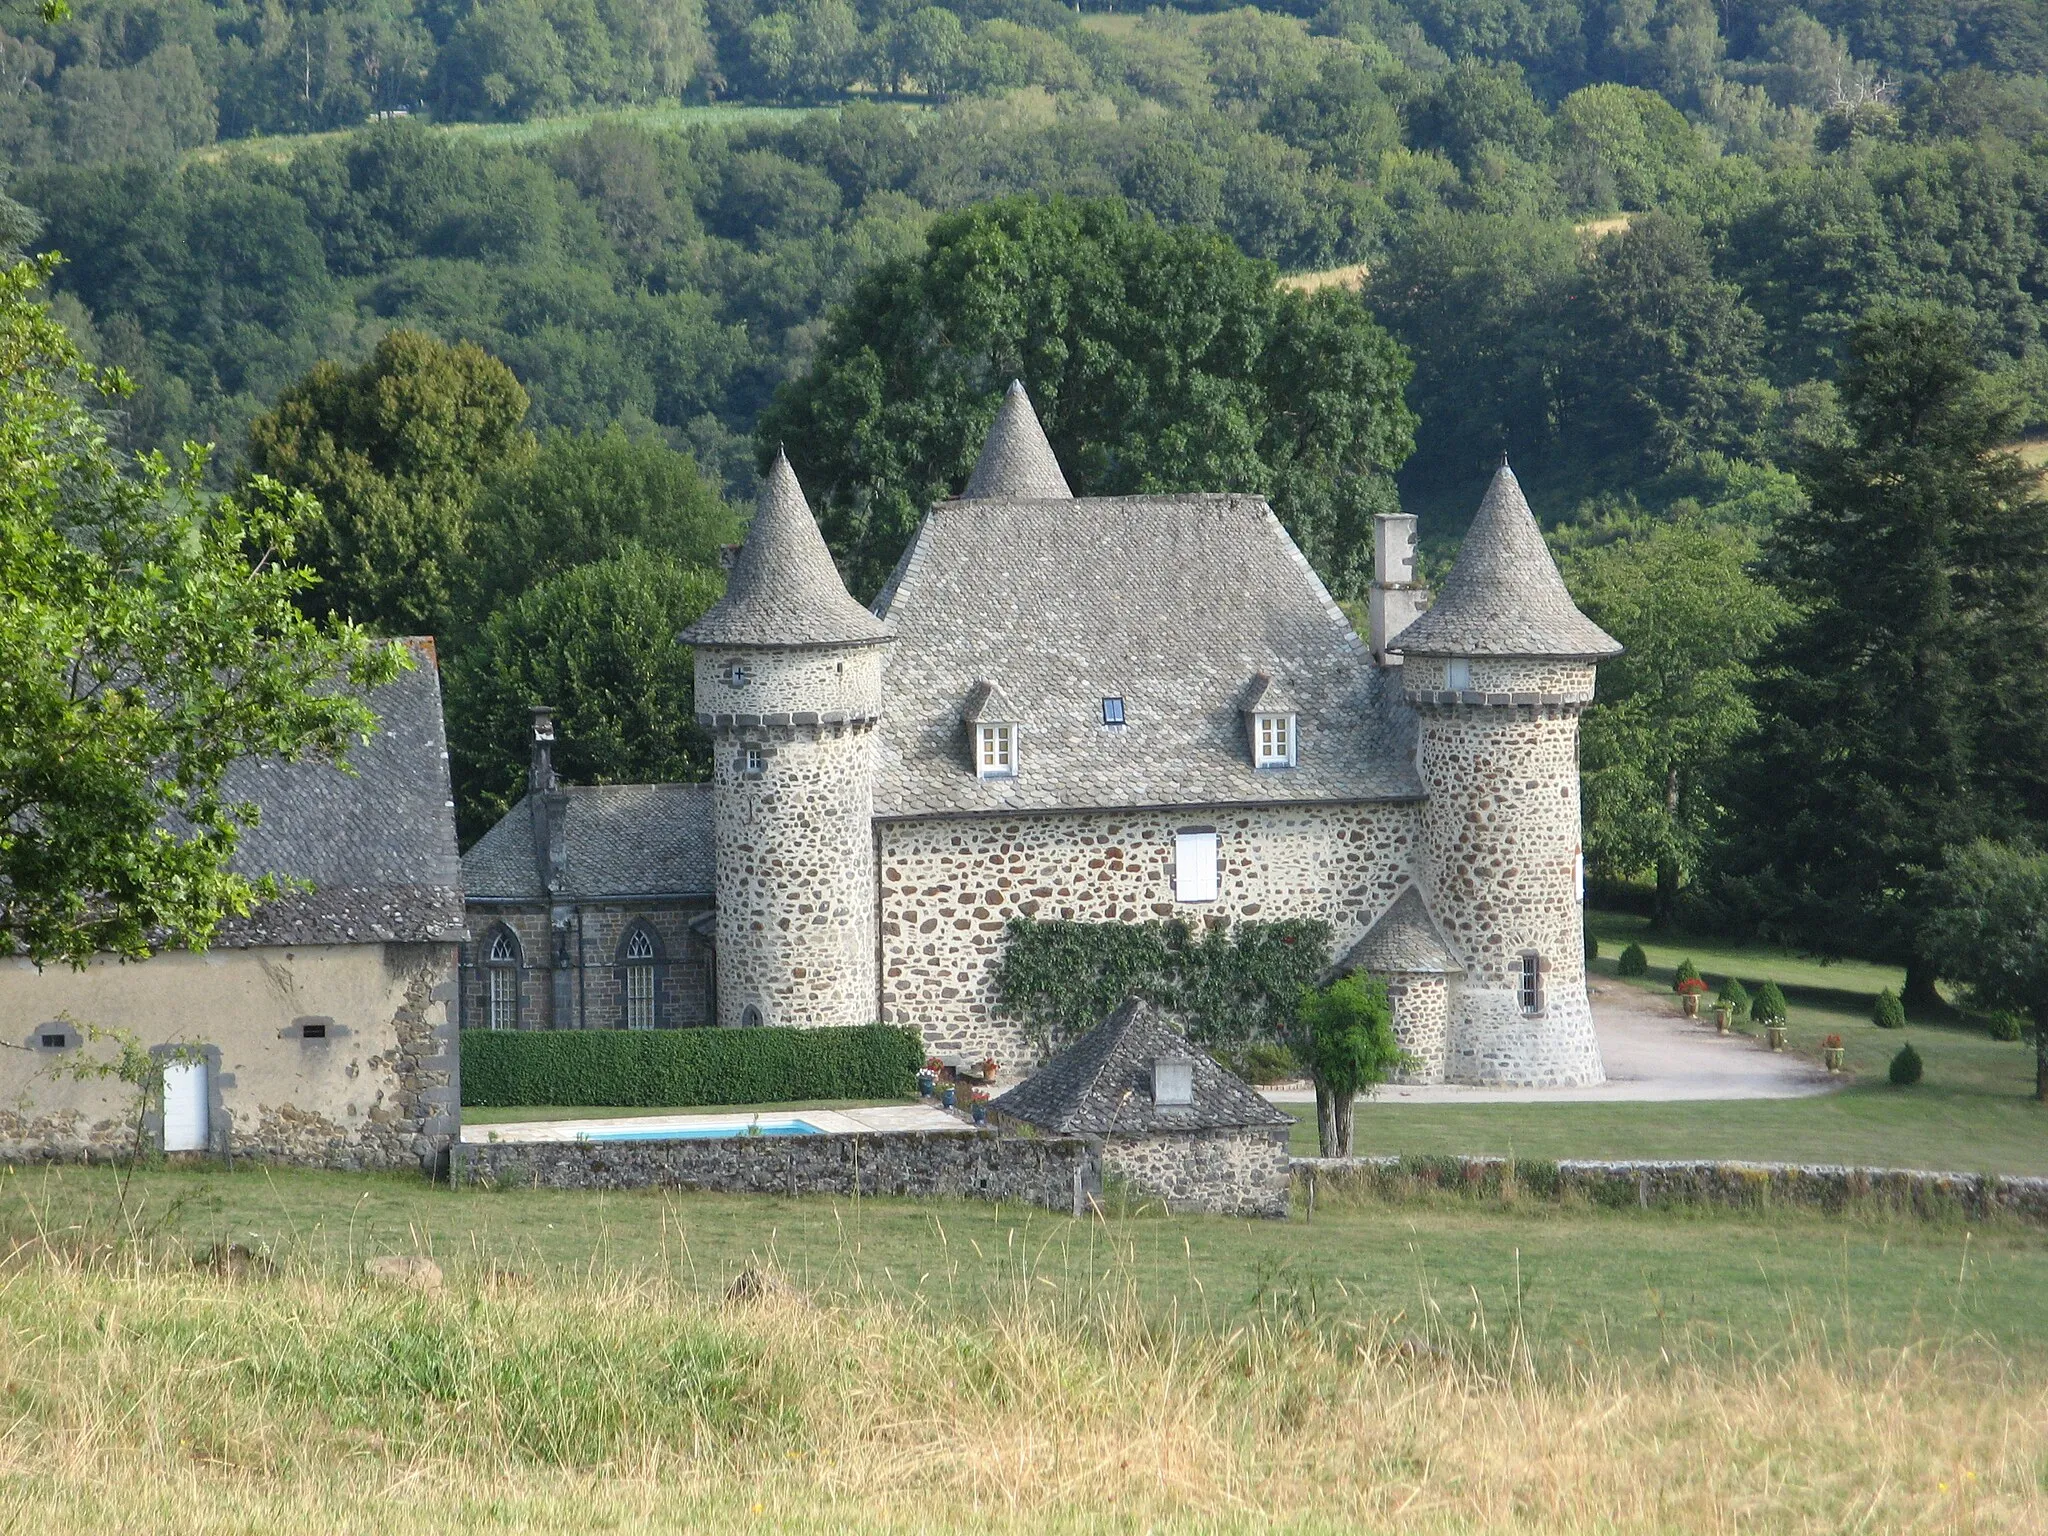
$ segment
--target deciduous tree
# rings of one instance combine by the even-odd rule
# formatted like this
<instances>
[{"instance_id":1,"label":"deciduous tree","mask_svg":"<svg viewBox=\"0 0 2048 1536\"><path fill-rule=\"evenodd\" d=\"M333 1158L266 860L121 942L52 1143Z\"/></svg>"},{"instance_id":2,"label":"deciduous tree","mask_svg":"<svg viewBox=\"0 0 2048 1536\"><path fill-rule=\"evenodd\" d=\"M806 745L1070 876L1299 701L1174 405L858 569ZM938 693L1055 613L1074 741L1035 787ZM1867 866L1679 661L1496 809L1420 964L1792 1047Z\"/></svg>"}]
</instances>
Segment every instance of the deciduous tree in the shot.
<instances>
[{"instance_id":1,"label":"deciduous tree","mask_svg":"<svg viewBox=\"0 0 2048 1536\"><path fill-rule=\"evenodd\" d=\"M1922 889L1928 908L1923 941L1943 976L1966 984L1975 1000L1989 1007L2023 1013L2032 1020L2036 1043L2036 1098L2048 1104L2048 856L2030 843L2000 843L1982 838L1966 846L1947 850L1941 867Z\"/></svg>"},{"instance_id":2,"label":"deciduous tree","mask_svg":"<svg viewBox=\"0 0 2048 1536\"><path fill-rule=\"evenodd\" d=\"M1316 1088L1320 1152L1323 1157L1353 1156L1353 1112L1357 1095L1382 1082L1410 1061L1395 1039L1386 984L1376 977L1353 975L1339 979L1326 988L1304 992L1299 1010L1302 1051Z\"/></svg>"}]
</instances>

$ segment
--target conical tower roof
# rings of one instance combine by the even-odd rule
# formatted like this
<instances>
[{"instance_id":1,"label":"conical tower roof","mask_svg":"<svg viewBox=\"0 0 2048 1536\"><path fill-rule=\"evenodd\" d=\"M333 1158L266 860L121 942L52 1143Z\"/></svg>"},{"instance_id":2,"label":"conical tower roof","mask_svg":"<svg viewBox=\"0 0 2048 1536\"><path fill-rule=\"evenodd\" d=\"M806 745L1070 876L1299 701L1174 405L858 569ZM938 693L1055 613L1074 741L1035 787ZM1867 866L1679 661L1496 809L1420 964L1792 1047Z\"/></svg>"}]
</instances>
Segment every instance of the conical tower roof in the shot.
<instances>
[{"instance_id":1,"label":"conical tower roof","mask_svg":"<svg viewBox=\"0 0 2048 1536\"><path fill-rule=\"evenodd\" d=\"M1434 604L1388 644L1403 654L1594 659L1618 655L1623 647L1575 608L1517 480L1504 459L1475 515L1450 574Z\"/></svg>"},{"instance_id":2,"label":"conical tower roof","mask_svg":"<svg viewBox=\"0 0 2048 1536\"><path fill-rule=\"evenodd\" d=\"M869 643L889 638L890 630L849 595L834 565L787 457L779 451L762 489L750 527L732 567L724 596L680 637L688 644L739 646L827 646Z\"/></svg>"},{"instance_id":3,"label":"conical tower roof","mask_svg":"<svg viewBox=\"0 0 2048 1536\"><path fill-rule=\"evenodd\" d=\"M1021 381L1012 380L963 495L969 499L1035 500L1072 499L1072 494Z\"/></svg>"}]
</instances>

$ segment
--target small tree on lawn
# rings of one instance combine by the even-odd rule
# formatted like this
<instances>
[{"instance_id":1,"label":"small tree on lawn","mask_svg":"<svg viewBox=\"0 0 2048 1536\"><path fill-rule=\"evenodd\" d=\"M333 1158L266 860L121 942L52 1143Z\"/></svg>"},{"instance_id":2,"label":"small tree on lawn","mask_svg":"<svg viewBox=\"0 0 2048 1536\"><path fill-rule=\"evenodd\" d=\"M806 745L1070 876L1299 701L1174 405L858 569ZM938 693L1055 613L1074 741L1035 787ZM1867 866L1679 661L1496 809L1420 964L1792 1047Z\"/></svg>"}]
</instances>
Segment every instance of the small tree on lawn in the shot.
<instances>
[{"instance_id":1,"label":"small tree on lawn","mask_svg":"<svg viewBox=\"0 0 2048 1536\"><path fill-rule=\"evenodd\" d=\"M1986 1007L2022 1012L2031 1020L2036 1044L2036 1098L2048 1104L2048 855L2023 842L2004 844L1982 839L1946 850L1943 869L1928 881L1930 953L1940 955L1939 973L1968 986L1974 999Z\"/></svg>"},{"instance_id":2,"label":"small tree on lawn","mask_svg":"<svg viewBox=\"0 0 2048 1536\"><path fill-rule=\"evenodd\" d=\"M1339 980L1327 988L1304 992L1299 1012L1306 1062L1316 1087L1320 1151L1324 1157L1351 1156L1353 1147L1353 1106L1357 1094L1385 1081L1391 1073L1412 1064L1395 1039L1386 985L1379 979L1354 975Z\"/></svg>"}]
</instances>

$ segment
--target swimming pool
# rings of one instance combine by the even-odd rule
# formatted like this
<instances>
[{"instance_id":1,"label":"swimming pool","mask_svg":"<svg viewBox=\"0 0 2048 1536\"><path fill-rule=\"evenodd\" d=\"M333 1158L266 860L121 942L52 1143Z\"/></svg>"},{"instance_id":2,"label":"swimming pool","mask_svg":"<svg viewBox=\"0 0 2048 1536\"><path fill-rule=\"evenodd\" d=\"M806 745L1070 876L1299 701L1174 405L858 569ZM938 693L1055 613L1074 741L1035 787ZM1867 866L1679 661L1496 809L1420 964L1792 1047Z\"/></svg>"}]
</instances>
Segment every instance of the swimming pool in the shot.
<instances>
[{"instance_id":1,"label":"swimming pool","mask_svg":"<svg viewBox=\"0 0 2048 1536\"><path fill-rule=\"evenodd\" d=\"M781 1117L760 1117L751 1122L735 1125L658 1126L645 1128L578 1131L576 1140L597 1142L702 1139L727 1139L758 1134L764 1136L800 1136L826 1134L821 1128L799 1118L785 1116Z\"/></svg>"}]
</instances>

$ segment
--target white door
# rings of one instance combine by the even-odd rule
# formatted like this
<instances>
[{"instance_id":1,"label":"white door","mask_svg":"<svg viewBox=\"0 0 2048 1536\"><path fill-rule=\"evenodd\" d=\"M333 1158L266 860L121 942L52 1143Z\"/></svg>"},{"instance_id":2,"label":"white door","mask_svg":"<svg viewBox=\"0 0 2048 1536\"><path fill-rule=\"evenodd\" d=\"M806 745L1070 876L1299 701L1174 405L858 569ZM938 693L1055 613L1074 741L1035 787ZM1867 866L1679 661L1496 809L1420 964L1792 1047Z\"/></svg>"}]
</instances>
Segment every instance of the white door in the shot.
<instances>
[{"instance_id":1,"label":"white door","mask_svg":"<svg viewBox=\"0 0 2048 1536\"><path fill-rule=\"evenodd\" d=\"M164 1151L169 1152L206 1150L209 1144L208 1085L206 1064L202 1061L167 1063L164 1070Z\"/></svg>"}]
</instances>

